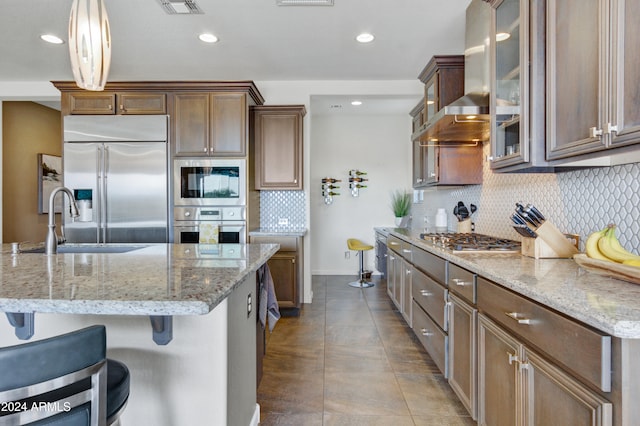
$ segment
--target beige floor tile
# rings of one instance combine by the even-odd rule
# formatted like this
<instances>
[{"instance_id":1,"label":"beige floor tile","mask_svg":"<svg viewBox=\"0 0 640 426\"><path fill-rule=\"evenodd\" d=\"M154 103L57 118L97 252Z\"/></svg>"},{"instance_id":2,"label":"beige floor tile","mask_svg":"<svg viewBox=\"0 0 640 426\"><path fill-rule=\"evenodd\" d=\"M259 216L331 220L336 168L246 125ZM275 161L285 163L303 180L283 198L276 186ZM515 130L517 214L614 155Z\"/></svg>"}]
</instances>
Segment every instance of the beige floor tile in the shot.
<instances>
[{"instance_id":1,"label":"beige floor tile","mask_svg":"<svg viewBox=\"0 0 640 426\"><path fill-rule=\"evenodd\" d=\"M377 374L363 373L325 373L325 387L324 400L325 412L330 413L377 416L390 416L394 415L405 416L410 414L394 374L382 372Z\"/></svg>"},{"instance_id":2,"label":"beige floor tile","mask_svg":"<svg viewBox=\"0 0 640 426\"><path fill-rule=\"evenodd\" d=\"M341 414L325 413L323 426L413 426L414 422L410 416L380 416L358 415L349 415Z\"/></svg>"},{"instance_id":3,"label":"beige floor tile","mask_svg":"<svg viewBox=\"0 0 640 426\"><path fill-rule=\"evenodd\" d=\"M448 384L446 379L441 374L428 374L424 375L412 374L396 374L399 384L410 411L412 415L433 416L462 416L469 415L462 404L457 398Z\"/></svg>"},{"instance_id":4,"label":"beige floor tile","mask_svg":"<svg viewBox=\"0 0 640 426\"><path fill-rule=\"evenodd\" d=\"M343 372L347 373L352 372L367 372L374 375L380 372L392 372L391 366L387 358L384 347L380 345L372 346L355 346L351 345L347 346L343 345L326 344L325 349L325 371L330 374Z\"/></svg>"},{"instance_id":5,"label":"beige floor tile","mask_svg":"<svg viewBox=\"0 0 640 426\"><path fill-rule=\"evenodd\" d=\"M323 426L323 413L289 414L269 413L261 416L260 426Z\"/></svg>"},{"instance_id":6,"label":"beige floor tile","mask_svg":"<svg viewBox=\"0 0 640 426\"><path fill-rule=\"evenodd\" d=\"M367 289L350 288L347 284L356 276L314 276L312 280L314 303L303 305L299 317L281 318L273 333L268 336L263 378L258 391L258 401L261 407L261 425L317 426L321 425L372 426L438 425L467 426L474 424L440 372L386 294L386 282L377 278L375 287Z\"/></svg>"},{"instance_id":7,"label":"beige floor tile","mask_svg":"<svg viewBox=\"0 0 640 426\"><path fill-rule=\"evenodd\" d=\"M381 345L381 341L376 328L374 324L363 324L359 325L330 325L326 327L325 335L326 343L328 344L357 346L364 346Z\"/></svg>"}]
</instances>

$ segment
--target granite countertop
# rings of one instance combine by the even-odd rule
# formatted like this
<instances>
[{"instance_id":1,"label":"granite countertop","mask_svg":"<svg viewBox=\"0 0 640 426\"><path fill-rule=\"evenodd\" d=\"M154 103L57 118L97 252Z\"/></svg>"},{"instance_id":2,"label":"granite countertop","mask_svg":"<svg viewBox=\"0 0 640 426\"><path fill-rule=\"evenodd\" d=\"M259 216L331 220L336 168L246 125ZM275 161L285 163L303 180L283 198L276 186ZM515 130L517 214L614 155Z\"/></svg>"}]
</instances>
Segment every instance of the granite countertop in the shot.
<instances>
[{"instance_id":1,"label":"granite countertop","mask_svg":"<svg viewBox=\"0 0 640 426\"><path fill-rule=\"evenodd\" d=\"M260 228L254 229L249 231L249 236L286 236L303 237L307 232L307 228L289 227L284 227L280 228Z\"/></svg>"},{"instance_id":2,"label":"granite countertop","mask_svg":"<svg viewBox=\"0 0 640 426\"><path fill-rule=\"evenodd\" d=\"M11 244L4 244L2 248L0 278L0 312L38 312L86 314L143 315L200 315L209 313L232 292L235 287L267 261L279 248L279 244L259 244L237 245L157 244L125 253L60 253L50 256L34 253L11 254Z\"/></svg>"},{"instance_id":3,"label":"granite countertop","mask_svg":"<svg viewBox=\"0 0 640 426\"><path fill-rule=\"evenodd\" d=\"M595 274L582 269L571 259L536 259L516 254L462 254L454 253L432 246L420 239L419 233L399 228L390 228L390 233L498 284L611 335L622 338L640 338L640 285L635 284Z\"/></svg>"}]
</instances>

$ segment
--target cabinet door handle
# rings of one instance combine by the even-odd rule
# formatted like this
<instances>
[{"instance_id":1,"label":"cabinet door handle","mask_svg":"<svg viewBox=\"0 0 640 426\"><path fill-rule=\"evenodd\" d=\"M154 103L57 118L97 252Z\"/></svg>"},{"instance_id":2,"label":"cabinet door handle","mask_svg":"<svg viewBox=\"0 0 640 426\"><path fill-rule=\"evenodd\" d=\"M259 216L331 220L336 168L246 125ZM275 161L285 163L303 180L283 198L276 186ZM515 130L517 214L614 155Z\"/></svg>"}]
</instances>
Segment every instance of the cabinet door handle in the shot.
<instances>
[{"instance_id":1,"label":"cabinet door handle","mask_svg":"<svg viewBox=\"0 0 640 426\"><path fill-rule=\"evenodd\" d=\"M455 285L463 287L464 286L471 285L473 284L469 282L465 282L464 280L456 278L452 278L451 280Z\"/></svg>"},{"instance_id":2,"label":"cabinet door handle","mask_svg":"<svg viewBox=\"0 0 640 426\"><path fill-rule=\"evenodd\" d=\"M206 152L204 153L208 152L208 148L205 147L203 151L204 152Z\"/></svg>"},{"instance_id":3,"label":"cabinet door handle","mask_svg":"<svg viewBox=\"0 0 640 426\"><path fill-rule=\"evenodd\" d=\"M514 362L519 362L518 356L509 352L507 352L509 365L513 365Z\"/></svg>"},{"instance_id":4,"label":"cabinet door handle","mask_svg":"<svg viewBox=\"0 0 640 426\"><path fill-rule=\"evenodd\" d=\"M410 253L413 251L408 249L403 249L403 251L402 249L403 253Z\"/></svg>"},{"instance_id":5,"label":"cabinet door handle","mask_svg":"<svg viewBox=\"0 0 640 426\"><path fill-rule=\"evenodd\" d=\"M400 244L397 242L391 241L393 242L389 242L389 245L396 246Z\"/></svg>"},{"instance_id":6,"label":"cabinet door handle","mask_svg":"<svg viewBox=\"0 0 640 426\"><path fill-rule=\"evenodd\" d=\"M421 295L427 297L433 296L433 293L432 293L428 291L423 289L423 290L420 291Z\"/></svg>"},{"instance_id":7,"label":"cabinet door handle","mask_svg":"<svg viewBox=\"0 0 640 426\"><path fill-rule=\"evenodd\" d=\"M430 173L430 177L436 177L436 173L432 172Z\"/></svg>"},{"instance_id":8,"label":"cabinet door handle","mask_svg":"<svg viewBox=\"0 0 640 426\"><path fill-rule=\"evenodd\" d=\"M591 138L595 138L599 137L603 135L603 130L601 129L597 129L596 127L592 127L588 130L590 131L590 136Z\"/></svg>"},{"instance_id":9,"label":"cabinet door handle","mask_svg":"<svg viewBox=\"0 0 640 426\"><path fill-rule=\"evenodd\" d=\"M411 270L406 270L405 273L406 275L410 275L411 274Z\"/></svg>"},{"instance_id":10,"label":"cabinet door handle","mask_svg":"<svg viewBox=\"0 0 640 426\"><path fill-rule=\"evenodd\" d=\"M519 317L519 314L515 312L505 312L505 315L518 322L518 324L529 325L531 324L531 320L527 318L525 318Z\"/></svg>"},{"instance_id":11,"label":"cabinet door handle","mask_svg":"<svg viewBox=\"0 0 640 426\"><path fill-rule=\"evenodd\" d=\"M428 337L433 336L433 332L428 331L426 328L421 328L421 330L420 330L422 335Z\"/></svg>"},{"instance_id":12,"label":"cabinet door handle","mask_svg":"<svg viewBox=\"0 0 640 426\"><path fill-rule=\"evenodd\" d=\"M610 134L614 132L618 133L618 126L616 125L612 125L611 123L607 123L605 129L606 133Z\"/></svg>"}]
</instances>

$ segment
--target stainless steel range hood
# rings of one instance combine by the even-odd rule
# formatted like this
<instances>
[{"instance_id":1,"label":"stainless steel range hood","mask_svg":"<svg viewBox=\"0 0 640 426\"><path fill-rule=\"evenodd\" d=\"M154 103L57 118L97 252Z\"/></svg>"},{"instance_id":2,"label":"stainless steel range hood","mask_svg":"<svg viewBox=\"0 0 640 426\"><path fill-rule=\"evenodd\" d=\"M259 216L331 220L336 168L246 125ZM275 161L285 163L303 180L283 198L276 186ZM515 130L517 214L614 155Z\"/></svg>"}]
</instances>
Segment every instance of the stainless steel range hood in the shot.
<instances>
[{"instance_id":1,"label":"stainless steel range hood","mask_svg":"<svg viewBox=\"0 0 640 426\"><path fill-rule=\"evenodd\" d=\"M490 6L482 0L472 0L466 11L465 40L465 95L438 111L426 124L425 129L419 138L424 142L439 142L484 141L489 139L490 132L489 99L489 60Z\"/></svg>"}]
</instances>

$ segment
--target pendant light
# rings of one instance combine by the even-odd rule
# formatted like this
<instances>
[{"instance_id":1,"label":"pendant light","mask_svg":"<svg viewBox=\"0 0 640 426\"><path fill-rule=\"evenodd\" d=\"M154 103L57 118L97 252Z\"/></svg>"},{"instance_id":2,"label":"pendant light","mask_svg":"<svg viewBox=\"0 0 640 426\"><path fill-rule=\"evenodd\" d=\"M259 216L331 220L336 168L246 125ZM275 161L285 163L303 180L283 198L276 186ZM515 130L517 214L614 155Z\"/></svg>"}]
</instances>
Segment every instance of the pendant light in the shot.
<instances>
[{"instance_id":1,"label":"pendant light","mask_svg":"<svg viewBox=\"0 0 640 426\"><path fill-rule=\"evenodd\" d=\"M111 39L108 19L103 0L73 0L70 16L69 27L69 45L71 66L76 84L81 88L94 91L104 90L109 70L111 58Z\"/></svg>"}]
</instances>

